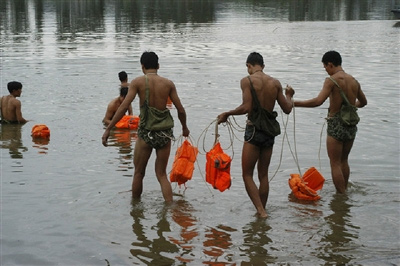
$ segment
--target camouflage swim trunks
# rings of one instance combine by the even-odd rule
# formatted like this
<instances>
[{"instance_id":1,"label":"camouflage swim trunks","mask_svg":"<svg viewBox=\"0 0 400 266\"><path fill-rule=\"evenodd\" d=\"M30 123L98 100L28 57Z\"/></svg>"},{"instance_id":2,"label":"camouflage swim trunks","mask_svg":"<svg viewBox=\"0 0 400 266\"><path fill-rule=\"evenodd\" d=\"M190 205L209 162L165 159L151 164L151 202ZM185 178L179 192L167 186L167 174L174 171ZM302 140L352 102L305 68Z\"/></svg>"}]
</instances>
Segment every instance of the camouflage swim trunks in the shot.
<instances>
[{"instance_id":1,"label":"camouflage swim trunks","mask_svg":"<svg viewBox=\"0 0 400 266\"><path fill-rule=\"evenodd\" d=\"M138 132L138 136L146 142L146 144L150 145L152 148L157 149L164 147L167 143L174 139L173 130L172 128L170 129L159 131L153 131L147 130L141 127L139 127Z\"/></svg>"},{"instance_id":2,"label":"camouflage swim trunks","mask_svg":"<svg viewBox=\"0 0 400 266\"><path fill-rule=\"evenodd\" d=\"M348 126L346 125L340 120L339 113L338 113L333 116L334 117L329 117L327 118L327 122L328 126L327 127L327 132L328 136L330 136L336 139L336 140L344 142L345 141L354 140L356 136L357 128L357 126Z\"/></svg>"}]
</instances>

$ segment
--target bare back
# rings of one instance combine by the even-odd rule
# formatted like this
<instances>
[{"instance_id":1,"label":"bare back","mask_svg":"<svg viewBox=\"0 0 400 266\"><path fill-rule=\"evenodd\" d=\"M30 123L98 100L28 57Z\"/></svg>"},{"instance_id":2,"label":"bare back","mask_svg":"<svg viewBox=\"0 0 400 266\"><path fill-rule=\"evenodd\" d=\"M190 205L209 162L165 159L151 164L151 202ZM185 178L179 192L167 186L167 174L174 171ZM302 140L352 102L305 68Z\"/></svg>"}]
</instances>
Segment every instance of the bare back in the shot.
<instances>
[{"instance_id":1,"label":"bare back","mask_svg":"<svg viewBox=\"0 0 400 266\"><path fill-rule=\"evenodd\" d=\"M284 96L282 92L282 87L280 81L262 72L258 72L251 75L250 78L251 80L261 106L265 109L271 112L273 111L275 106L276 100L280 106L285 113L290 113L291 109L291 105ZM247 86L249 89L245 91L244 90L244 94L250 93L250 87L250 83L247 77L242 79L242 87L246 88Z\"/></svg>"},{"instance_id":2,"label":"bare back","mask_svg":"<svg viewBox=\"0 0 400 266\"><path fill-rule=\"evenodd\" d=\"M167 108L168 97L171 97L172 101L172 95L176 94L176 90L173 82L165 78L155 74L147 74L149 90L149 105L158 109L163 110ZM139 96L139 103L141 107L143 105L146 97L145 91L146 91L146 76L141 76L132 81L131 85L135 90Z\"/></svg>"},{"instance_id":3,"label":"bare back","mask_svg":"<svg viewBox=\"0 0 400 266\"><path fill-rule=\"evenodd\" d=\"M331 76L339 85L342 89L347 98L352 105L355 105L358 98L360 98L362 92L360 89L360 85L356 79L352 76L342 71L340 71L335 74ZM329 96L330 102L329 110L331 115L335 114L339 111L342 104L343 100L340 94L340 89L328 78L324 82L324 87L328 87L332 90Z\"/></svg>"},{"instance_id":4,"label":"bare back","mask_svg":"<svg viewBox=\"0 0 400 266\"><path fill-rule=\"evenodd\" d=\"M21 102L17 99L11 95L6 95L8 96L3 96L1 99L1 107L2 119L12 122L16 122L21 120L22 116L21 111Z\"/></svg>"}]
</instances>

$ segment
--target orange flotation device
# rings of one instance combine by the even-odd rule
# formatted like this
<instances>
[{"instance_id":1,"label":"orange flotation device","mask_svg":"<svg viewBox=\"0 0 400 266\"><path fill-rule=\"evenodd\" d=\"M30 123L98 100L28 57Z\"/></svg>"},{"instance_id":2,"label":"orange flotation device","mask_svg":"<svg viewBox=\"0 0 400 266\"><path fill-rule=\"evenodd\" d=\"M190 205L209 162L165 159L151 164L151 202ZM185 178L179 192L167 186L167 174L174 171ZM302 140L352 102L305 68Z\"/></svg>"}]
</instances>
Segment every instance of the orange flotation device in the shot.
<instances>
[{"instance_id":1,"label":"orange flotation device","mask_svg":"<svg viewBox=\"0 0 400 266\"><path fill-rule=\"evenodd\" d=\"M212 185L214 189L218 189L222 192L227 189L229 189L231 185L230 166L232 161L231 157L224 152L221 147L218 141L210 151L206 153L206 182Z\"/></svg>"},{"instance_id":2,"label":"orange flotation device","mask_svg":"<svg viewBox=\"0 0 400 266\"><path fill-rule=\"evenodd\" d=\"M34 138L50 139L50 131L48 127L44 124L37 124L39 125L34 125L31 132L31 136Z\"/></svg>"},{"instance_id":3,"label":"orange flotation device","mask_svg":"<svg viewBox=\"0 0 400 266\"><path fill-rule=\"evenodd\" d=\"M133 129L137 129L139 124L140 119L139 116L125 115L114 125L118 128Z\"/></svg>"},{"instance_id":4,"label":"orange flotation device","mask_svg":"<svg viewBox=\"0 0 400 266\"><path fill-rule=\"evenodd\" d=\"M168 97L167 102L167 108L171 109L173 104L172 99L171 101L170 97Z\"/></svg>"},{"instance_id":5,"label":"orange flotation device","mask_svg":"<svg viewBox=\"0 0 400 266\"><path fill-rule=\"evenodd\" d=\"M170 182L177 182L179 186L186 183L189 180L191 180L193 173L194 169L194 165L198 152L198 148L194 146L186 139L178 149L177 149L171 171L170 176Z\"/></svg>"},{"instance_id":6,"label":"orange flotation device","mask_svg":"<svg viewBox=\"0 0 400 266\"><path fill-rule=\"evenodd\" d=\"M302 200L315 201L321 198L317 193L318 190L322 189L325 180L315 167L312 167L306 171L302 177L298 174L290 174L291 177L288 182L294 196L298 199Z\"/></svg>"}]
</instances>

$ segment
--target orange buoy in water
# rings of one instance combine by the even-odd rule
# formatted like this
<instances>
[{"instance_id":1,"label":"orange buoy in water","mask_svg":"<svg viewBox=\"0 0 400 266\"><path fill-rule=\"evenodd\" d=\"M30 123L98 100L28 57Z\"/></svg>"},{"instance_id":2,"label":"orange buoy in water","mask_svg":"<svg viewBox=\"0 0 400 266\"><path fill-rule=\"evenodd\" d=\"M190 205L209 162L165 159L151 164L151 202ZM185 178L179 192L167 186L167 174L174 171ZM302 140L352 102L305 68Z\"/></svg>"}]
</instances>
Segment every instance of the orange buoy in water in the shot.
<instances>
[{"instance_id":1,"label":"orange buoy in water","mask_svg":"<svg viewBox=\"0 0 400 266\"><path fill-rule=\"evenodd\" d=\"M312 167L306 171L302 179L299 174L291 174L291 177L288 182L291 189L295 197L302 200L307 200L312 201L319 200L321 197L317 194L317 190L323 189L322 188L325 180L322 175L318 171L318 170Z\"/></svg>"},{"instance_id":2,"label":"orange buoy in water","mask_svg":"<svg viewBox=\"0 0 400 266\"><path fill-rule=\"evenodd\" d=\"M114 125L118 128L133 129L137 129L139 124L140 119L139 116L125 115Z\"/></svg>"},{"instance_id":3,"label":"orange buoy in water","mask_svg":"<svg viewBox=\"0 0 400 266\"><path fill-rule=\"evenodd\" d=\"M50 135L50 131L48 127L44 124L37 124L39 125L34 125L31 132L31 136L34 138L38 138L49 139Z\"/></svg>"}]
</instances>

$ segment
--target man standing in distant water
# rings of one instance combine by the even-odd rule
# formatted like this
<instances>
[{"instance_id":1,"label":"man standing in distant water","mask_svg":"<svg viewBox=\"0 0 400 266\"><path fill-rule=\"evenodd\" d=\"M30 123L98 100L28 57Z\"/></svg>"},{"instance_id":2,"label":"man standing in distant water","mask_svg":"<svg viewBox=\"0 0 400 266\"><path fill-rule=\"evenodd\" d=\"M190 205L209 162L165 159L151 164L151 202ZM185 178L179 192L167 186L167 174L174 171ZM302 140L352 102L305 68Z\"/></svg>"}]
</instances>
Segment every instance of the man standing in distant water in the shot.
<instances>
[{"instance_id":1,"label":"man standing in distant water","mask_svg":"<svg viewBox=\"0 0 400 266\"><path fill-rule=\"evenodd\" d=\"M330 161L332 179L338 193L345 193L347 187L350 174L350 168L348 162L348 157L353 145L357 130L357 125L349 126L344 124L341 120L339 115L343 101L339 87L332 81L335 80L341 88L346 96L349 102L359 108L363 107L367 104L367 100L358 81L352 76L344 72L342 65L342 59L340 54L335 51L329 51L323 55L322 60L323 66L330 77L326 78L322 89L317 97L308 100L300 101L294 101L295 106L300 107L316 107L322 105L329 96L330 103L327 120L327 150Z\"/></svg>"},{"instance_id":2,"label":"man standing in distant water","mask_svg":"<svg viewBox=\"0 0 400 266\"><path fill-rule=\"evenodd\" d=\"M171 185L167 177L166 169L170 155L171 141L174 138L173 133L173 122L169 109L166 107L169 96L176 108L180 122L182 126L182 136L188 137L190 132L186 124L186 112L180 101L175 85L172 81L158 75L159 64L157 55L153 52L144 52L141 57L140 61L144 75L138 77L131 81L127 96L118 109L103 135L102 140L103 145L107 147L107 140L110 134L111 129L121 118L137 95L139 96L140 106L140 122L138 130L138 139L136 142L134 152L134 173L132 185L132 194L133 198L140 198L143 190L143 179L145 175L146 167L151 154L154 148L156 151L155 172L165 201L170 203L173 199ZM155 120L151 113L159 111L164 118L150 126L150 122ZM167 120L172 121L163 129L156 129L161 127ZM152 107L152 112L149 111Z\"/></svg>"},{"instance_id":3,"label":"man standing in distant water","mask_svg":"<svg viewBox=\"0 0 400 266\"><path fill-rule=\"evenodd\" d=\"M246 63L247 70L250 75L242 78L240 84L242 92L242 104L235 109L227 112L221 113L218 117L218 124L226 122L229 116L247 114L248 118L245 133L242 154L242 174L246 190L260 217L267 218L266 207L269 191L268 170L272 154L275 136L280 133L280 129L279 124L276 120L276 112L273 111L276 101L287 115L292 111L292 97L295 90L286 91L284 96L281 84L278 80L268 75L263 72L264 66L263 58L259 53L253 52L248 57ZM260 125L255 117L255 108L261 111L268 113L269 118L274 126L274 130L271 126L267 131L259 129ZM253 179L253 174L256 162L258 166L259 189Z\"/></svg>"},{"instance_id":4,"label":"man standing in distant water","mask_svg":"<svg viewBox=\"0 0 400 266\"><path fill-rule=\"evenodd\" d=\"M7 87L10 94L6 96L0 97L0 109L1 123L6 124L12 124L10 123L16 124L18 123L23 124L29 121L23 118L22 113L21 102L16 98L21 96L22 90L22 86L21 82L13 81L8 83Z\"/></svg>"},{"instance_id":5,"label":"man standing in distant water","mask_svg":"<svg viewBox=\"0 0 400 266\"><path fill-rule=\"evenodd\" d=\"M127 73L124 71L122 71L118 73L119 79L121 83L120 86L120 96L114 99L108 104L107 108L106 113L103 119L103 124L108 125L126 96L128 91L129 86ZM128 110L128 115L133 115L132 105L129 105Z\"/></svg>"}]
</instances>

